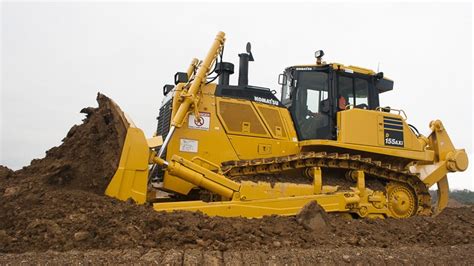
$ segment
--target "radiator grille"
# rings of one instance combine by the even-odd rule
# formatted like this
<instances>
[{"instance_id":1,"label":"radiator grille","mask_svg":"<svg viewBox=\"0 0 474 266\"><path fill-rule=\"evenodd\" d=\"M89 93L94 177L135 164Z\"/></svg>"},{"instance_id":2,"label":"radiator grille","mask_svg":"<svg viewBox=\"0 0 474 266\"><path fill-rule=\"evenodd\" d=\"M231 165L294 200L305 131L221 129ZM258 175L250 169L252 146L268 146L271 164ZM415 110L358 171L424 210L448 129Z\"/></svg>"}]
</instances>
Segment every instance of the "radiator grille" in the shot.
<instances>
[{"instance_id":1,"label":"radiator grille","mask_svg":"<svg viewBox=\"0 0 474 266\"><path fill-rule=\"evenodd\" d=\"M159 111L159 115L157 118L158 122L156 134L158 136L162 136L163 140L165 139L169 132L170 128L172 108L172 99L169 100L169 101L162 105ZM163 180L164 172L160 167L154 167L152 174L151 172L152 179L153 181L158 182ZM166 157L166 149L165 149L161 156L164 160ZM156 150L158 153L158 149L162 147L158 147Z\"/></svg>"},{"instance_id":2,"label":"radiator grille","mask_svg":"<svg viewBox=\"0 0 474 266\"><path fill-rule=\"evenodd\" d=\"M171 99L163 105L162 106L159 111L157 130L157 135L160 135L165 139L169 132L170 128L171 117L172 109L172 99Z\"/></svg>"}]
</instances>

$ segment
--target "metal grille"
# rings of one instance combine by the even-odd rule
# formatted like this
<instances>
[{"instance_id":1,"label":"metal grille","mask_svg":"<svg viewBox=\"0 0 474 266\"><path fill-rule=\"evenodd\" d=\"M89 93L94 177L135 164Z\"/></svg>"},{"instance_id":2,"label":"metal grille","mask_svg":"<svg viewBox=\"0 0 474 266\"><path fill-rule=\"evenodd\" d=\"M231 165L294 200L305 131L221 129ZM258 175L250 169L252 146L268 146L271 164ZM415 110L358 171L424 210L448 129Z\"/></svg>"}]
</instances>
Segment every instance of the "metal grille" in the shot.
<instances>
[{"instance_id":1,"label":"metal grille","mask_svg":"<svg viewBox=\"0 0 474 266\"><path fill-rule=\"evenodd\" d=\"M244 133L243 124L248 122L249 126L249 132L246 133L256 134L264 136L268 135L264 127L260 121L257 114L250 104L224 101L219 101L219 112L230 133L235 133L239 134Z\"/></svg>"},{"instance_id":2,"label":"metal grille","mask_svg":"<svg viewBox=\"0 0 474 266\"><path fill-rule=\"evenodd\" d=\"M157 136L162 136L163 140L165 139L169 132L170 128L172 108L172 99L169 100L169 101L162 105L159 111L159 115L157 118L158 122L157 129ZM152 173L151 174L152 179L155 181L162 181L163 179L164 171L159 167L155 167ZM166 157L166 148L162 154L162 158L165 159ZM158 153L158 149L162 147L158 147L156 150Z\"/></svg>"},{"instance_id":3,"label":"metal grille","mask_svg":"<svg viewBox=\"0 0 474 266\"><path fill-rule=\"evenodd\" d=\"M272 109L267 107L259 106L258 108L259 110L262 114L264 119L267 123L269 127L270 130L272 131L273 135L277 136L277 128L280 128L281 135L279 136L286 138L286 133L284 129L282 120L278 110L276 109Z\"/></svg>"},{"instance_id":4,"label":"metal grille","mask_svg":"<svg viewBox=\"0 0 474 266\"><path fill-rule=\"evenodd\" d=\"M162 106L159 111L159 115L157 119L158 121L157 129L157 133L158 137L160 135L165 139L169 132L170 128L171 119L172 107L172 99L169 100L169 101L162 105Z\"/></svg>"}]
</instances>

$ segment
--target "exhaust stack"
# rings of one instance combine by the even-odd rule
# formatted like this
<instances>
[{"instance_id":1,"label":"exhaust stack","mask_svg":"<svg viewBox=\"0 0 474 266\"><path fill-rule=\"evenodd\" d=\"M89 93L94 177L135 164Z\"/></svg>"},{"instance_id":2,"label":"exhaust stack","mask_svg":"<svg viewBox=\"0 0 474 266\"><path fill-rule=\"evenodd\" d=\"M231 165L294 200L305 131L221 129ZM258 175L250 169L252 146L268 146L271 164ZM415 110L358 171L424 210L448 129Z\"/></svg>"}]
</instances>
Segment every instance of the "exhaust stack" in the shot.
<instances>
[{"instance_id":1,"label":"exhaust stack","mask_svg":"<svg viewBox=\"0 0 474 266\"><path fill-rule=\"evenodd\" d=\"M253 54L252 56L251 49L251 45L249 41L246 46L246 49L247 53L245 53L239 54L239 60L240 58L239 65L239 74L238 85L240 86L244 86L248 85L248 67L249 61L254 61Z\"/></svg>"}]
</instances>

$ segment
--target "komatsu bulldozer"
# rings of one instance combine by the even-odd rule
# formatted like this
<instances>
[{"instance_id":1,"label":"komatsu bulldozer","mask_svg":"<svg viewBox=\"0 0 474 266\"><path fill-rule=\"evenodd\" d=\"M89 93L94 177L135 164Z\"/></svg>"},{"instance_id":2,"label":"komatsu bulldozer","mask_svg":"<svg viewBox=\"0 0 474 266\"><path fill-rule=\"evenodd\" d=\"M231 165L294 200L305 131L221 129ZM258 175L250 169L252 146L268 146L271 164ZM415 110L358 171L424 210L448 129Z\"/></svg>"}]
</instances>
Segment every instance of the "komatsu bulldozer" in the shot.
<instances>
[{"instance_id":1,"label":"komatsu bulldozer","mask_svg":"<svg viewBox=\"0 0 474 266\"><path fill-rule=\"evenodd\" d=\"M213 216L258 218L267 215L295 215L309 202L315 201L327 212L347 213L356 217L382 218L386 217L405 218L415 215L434 215L446 208L448 197L448 173L467 170L468 161L465 150L454 147L441 121L435 120L429 124L431 132L426 138L416 128L408 123L406 114L401 110L380 106L379 95L393 89L393 81L369 69L322 61L323 51L316 52L316 63L287 67L279 77L281 92L248 84L248 64L254 60L249 43L245 53L240 54L238 85L229 85L230 75L234 73L234 64L222 61L226 34L219 31L204 61L193 59L186 72L176 72L173 85L165 85L163 89L164 99L159 112L157 134L149 139L117 106L127 132L118 168L105 191L107 195L123 200L133 199L138 204L149 202L156 211L198 211ZM432 206L429 190L436 183L438 188L438 202Z\"/></svg>"}]
</instances>

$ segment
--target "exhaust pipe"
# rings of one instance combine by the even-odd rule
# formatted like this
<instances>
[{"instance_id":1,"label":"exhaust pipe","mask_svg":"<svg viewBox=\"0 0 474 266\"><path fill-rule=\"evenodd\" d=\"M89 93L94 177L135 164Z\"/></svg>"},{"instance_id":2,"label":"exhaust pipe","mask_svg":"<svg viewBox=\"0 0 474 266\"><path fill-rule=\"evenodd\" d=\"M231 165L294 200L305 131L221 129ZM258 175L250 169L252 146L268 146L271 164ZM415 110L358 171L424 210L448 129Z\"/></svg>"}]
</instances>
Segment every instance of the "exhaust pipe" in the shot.
<instances>
[{"instance_id":1,"label":"exhaust pipe","mask_svg":"<svg viewBox=\"0 0 474 266\"><path fill-rule=\"evenodd\" d=\"M252 56L251 50L251 46L250 42L248 42L246 48L247 53L245 53L239 54L239 74L238 85L240 86L244 86L248 85L248 67L249 61L254 61L253 54Z\"/></svg>"}]
</instances>

